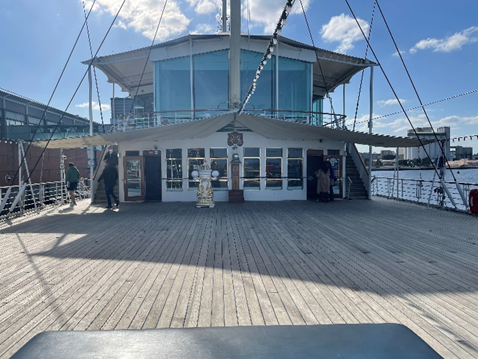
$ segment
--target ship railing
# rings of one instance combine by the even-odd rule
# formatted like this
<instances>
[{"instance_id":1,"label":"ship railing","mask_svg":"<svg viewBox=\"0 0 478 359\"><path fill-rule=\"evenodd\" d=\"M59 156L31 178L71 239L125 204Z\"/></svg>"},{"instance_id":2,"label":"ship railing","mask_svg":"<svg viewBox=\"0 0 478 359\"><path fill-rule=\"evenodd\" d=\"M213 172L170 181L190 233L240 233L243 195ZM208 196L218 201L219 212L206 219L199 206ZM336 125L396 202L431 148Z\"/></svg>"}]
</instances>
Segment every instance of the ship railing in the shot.
<instances>
[{"instance_id":1,"label":"ship railing","mask_svg":"<svg viewBox=\"0 0 478 359\"><path fill-rule=\"evenodd\" d=\"M65 204L69 202L69 194L66 188L66 183L59 181L39 183L32 183L32 186L18 186L0 187L0 221L13 217L19 216L33 212L39 212L49 207L61 205ZM82 178L75 193L76 200L81 200L91 197L90 189Z\"/></svg>"},{"instance_id":2,"label":"ship railing","mask_svg":"<svg viewBox=\"0 0 478 359\"><path fill-rule=\"evenodd\" d=\"M462 200L458 187L459 186L464 194L464 198L468 199L471 189L478 189L478 183L454 182L442 181L446 186L446 190L440 181L435 180L412 179L374 176L372 183L372 195L393 199L419 203L429 206L437 207L450 210L456 210L465 212L469 212L468 204Z\"/></svg>"},{"instance_id":3,"label":"ship railing","mask_svg":"<svg viewBox=\"0 0 478 359\"><path fill-rule=\"evenodd\" d=\"M203 109L199 110L158 111L157 112L137 113L118 116L112 129L113 132L120 132L157 127L165 125L181 123L193 121L221 115L230 112L229 110L219 109ZM322 112L279 110L253 109L245 110L246 113L285 121L318 126L325 126L324 117L330 117L339 118L339 122L343 123L345 119L344 115L333 114Z\"/></svg>"}]
</instances>

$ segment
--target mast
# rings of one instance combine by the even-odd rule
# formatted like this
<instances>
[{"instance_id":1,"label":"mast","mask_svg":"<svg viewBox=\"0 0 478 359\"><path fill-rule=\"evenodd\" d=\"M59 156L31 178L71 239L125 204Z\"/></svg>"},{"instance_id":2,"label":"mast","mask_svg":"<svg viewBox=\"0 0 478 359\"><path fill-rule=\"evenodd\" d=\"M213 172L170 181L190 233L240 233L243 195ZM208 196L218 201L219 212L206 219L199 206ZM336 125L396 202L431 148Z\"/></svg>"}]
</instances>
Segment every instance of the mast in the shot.
<instances>
[{"instance_id":1,"label":"mast","mask_svg":"<svg viewBox=\"0 0 478 359\"><path fill-rule=\"evenodd\" d=\"M240 98L240 50L241 32L240 34L241 26L241 0L231 0L230 3L231 8L230 15L231 20L230 31L230 40L229 63L229 109L239 108Z\"/></svg>"}]
</instances>

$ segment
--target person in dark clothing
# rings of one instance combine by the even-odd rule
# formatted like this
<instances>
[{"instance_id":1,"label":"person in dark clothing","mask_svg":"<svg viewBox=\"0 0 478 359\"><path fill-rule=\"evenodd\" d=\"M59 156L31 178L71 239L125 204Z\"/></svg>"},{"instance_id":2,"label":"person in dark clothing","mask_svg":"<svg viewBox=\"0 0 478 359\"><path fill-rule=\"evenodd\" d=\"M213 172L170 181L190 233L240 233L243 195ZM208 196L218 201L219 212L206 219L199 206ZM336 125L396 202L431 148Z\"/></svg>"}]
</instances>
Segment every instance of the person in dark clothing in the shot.
<instances>
[{"instance_id":1,"label":"person in dark clothing","mask_svg":"<svg viewBox=\"0 0 478 359\"><path fill-rule=\"evenodd\" d=\"M114 150L112 145L108 146L108 150L104 158L104 160L107 166L117 166L118 164L118 155Z\"/></svg>"},{"instance_id":2,"label":"person in dark clothing","mask_svg":"<svg viewBox=\"0 0 478 359\"><path fill-rule=\"evenodd\" d=\"M117 209L119 206L119 201L114 192L114 187L116 186L116 182L118 177L117 168L113 165L108 165L104 170L98 180L99 181L103 180L104 182L106 196L108 204L106 208L112 208L111 198L112 196L114 200Z\"/></svg>"},{"instance_id":3,"label":"person in dark clothing","mask_svg":"<svg viewBox=\"0 0 478 359\"><path fill-rule=\"evenodd\" d=\"M329 200L332 201L334 200L334 193L333 189L336 178L335 176L333 167L329 160L328 162L327 160L327 166L329 170L330 174L330 185Z\"/></svg>"},{"instance_id":4,"label":"person in dark clothing","mask_svg":"<svg viewBox=\"0 0 478 359\"><path fill-rule=\"evenodd\" d=\"M71 162L70 161L68 170L66 172L65 177L65 181L67 184L67 189L69 192L71 201L70 206L72 207L76 205L77 205L75 197L75 192L77 188L79 180L80 180L80 173L78 169L74 164L75 163Z\"/></svg>"}]
</instances>

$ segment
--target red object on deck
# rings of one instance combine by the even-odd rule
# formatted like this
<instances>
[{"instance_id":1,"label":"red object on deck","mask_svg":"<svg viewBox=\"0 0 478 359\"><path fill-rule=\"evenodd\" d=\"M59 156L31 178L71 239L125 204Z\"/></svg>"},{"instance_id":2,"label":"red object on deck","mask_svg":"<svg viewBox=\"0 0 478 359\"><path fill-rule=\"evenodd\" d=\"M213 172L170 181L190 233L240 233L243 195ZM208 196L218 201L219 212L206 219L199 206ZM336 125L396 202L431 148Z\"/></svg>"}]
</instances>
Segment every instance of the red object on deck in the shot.
<instances>
[{"instance_id":1,"label":"red object on deck","mask_svg":"<svg viewBox=\"0 0 478 359\"><path fill-rule=\"evenodd\" d=\"M469 194L469 205L471 213L478 214L478 189L472 189Z\"/></svg>"}]
</instances>

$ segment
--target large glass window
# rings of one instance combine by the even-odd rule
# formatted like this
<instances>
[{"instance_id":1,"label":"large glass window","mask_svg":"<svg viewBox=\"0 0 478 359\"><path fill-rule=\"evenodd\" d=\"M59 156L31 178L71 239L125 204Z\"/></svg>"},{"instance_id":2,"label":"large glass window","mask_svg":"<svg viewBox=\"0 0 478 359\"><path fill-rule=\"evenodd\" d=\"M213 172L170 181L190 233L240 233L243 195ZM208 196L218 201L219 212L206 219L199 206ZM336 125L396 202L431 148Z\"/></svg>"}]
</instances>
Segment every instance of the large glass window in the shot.
<instances>
[{"instance_id":1,"label":"large glass window","mask_svg":"<svg viewBox=\"0 0 478 359\"><path fill-rule=\"evenodd\" d=\"M40 119L34 117L28 116L28 121L30 125L37 125L41 123L42 125L43 123L44 122Z\"/></svg>"},{"instance_id":2,"label":"large glass window","mask_svg":"<svg viewBox=\"0 0 478 359\"><path fill-rule=\"evenodd\" d=\"M228 73L229 66L228 51L224 50L195 55L193 58L194 80L194 105L196 110L201 109L228 109L229 84Z\"/></svg>"},{"instance_id":3,"label":"large glass window","mask_svg":"<svg viewBox=\"0 0 478 359\"><path fill-rule=\"evenodd\" d=\"M266 148L266 189L273 190L282 190L282 148Z\"/></svg>"},{"instance_id":4,"label":"large glass window","mask_svg":"<svg viewBox=\"0 0 478 359\"><path fill-rule=\"evenodd\" d=\"M314 96L313 99L313 106L312 110L314 113L313 119L312 120L312 124L315 125L319 126L323 126L323 96Z\"/></svg>"},{"instance_id":5,"label":"large glass window","mask_svg":"<svg viewBox=\"0 0 478 359\"><path fill-rule=\"evenodd\" d=\"M182 57L173 59L155 62L155 103L156 111L166 111L187 110L191 110L191 92L190 69L190 57ZM166 114L161 117L168 117ZM174 116L173 112L170 116Z\"/></svg>"},{"instance_id":6,"label":"large glass window","mask_svg":"<svg viewBox=\"0 0 478 359\"><path fill-rule=\"evenodd\" d=\"M260 148L243 148L243 176L244 182L243 186L244 190L260 190Z\"/></svg>"},{"instance_id":7,"label":"large glass window","mask_svg":"<svg viewBox=\"0 0 478 359\"><path fill-rule=\"evenodd\" d=\"M247 109L270 110L275 108L275 55L270 59L268 59L267 63L263 69L257 82L257 86L253 96L252 96L247 105ZM260 53L242 50L241 53L241 99L244 99L256 74L257 69L264 54ZM270 115L270 113L266 110L266 114ZM264 110L259 113L264 113Z\"/></svg>"},{"instance_id":8,"label":"large glass window","mask_svg":"<svg viewBox=\"0 0 478 359\"><path fill-rule=\"evenodd\" d=\"M216 169L219 173L218 179L216 181L212 181L212 187L216 190L228 190L228 161L227 148L211 148L210 151L211 168L214 172Z\"/></svg>"},{"instance_id":9,"label":"large glass window","mask_svg":"<svg viewBox=\"0 0 478 359\"><path fill-rule=\"evenodd\" d=\"M301 111L311 111L311 64L306 62L279 57L279 98L280 110ZM288 117L292 116L291 120L300 120L310 115L297 112L286 115Z\"/></svg>"},{"instance_id":10,"label":"large glass window","mask_svg":"<svg viewBox=\"0 0 478 359\"><path fill-rule=\"evenodd\" d=\"M194 148L192 149L188 149L188 161L189 187L190 189L194 189L198 188L199 184L199 182L194 180L191 174L194 170L198 171L199 170L199 166L203 164L205 160L205 149L203 148Z\"/></svg>"},{"instance_id":11,"label":"large glass window","mask_svg":"<svg viewBox=\"0 0 478 359\"><path fill-rule=\"evenodd\" d=\"M167 149L166 152L166 186L168 191L182 191L182 149Z\"/></svg>"},{"instance_id":12,"label":"large glass window","mask_svg":"<svg viewBox=\"0 0 478 359\"><path fill-rule=\"evenodd\" d=\"M21 114L9 111L5 111L5 113L7 121L7 125L24 125L25 123L25 116Z\"/></svg>"},{"instance_id":13,"label":"large glass window","mask_svg":"<svg viewBox=\"0 0 478 359\"><path fill-rule=\"evenodd\" d=\"M287 165L288 169L288 190L303 190L303 157L302 152L303 154L302 148L288 148L288 161Z\"/></svg>"}]
</instances>

